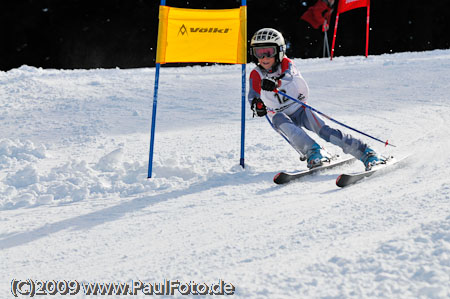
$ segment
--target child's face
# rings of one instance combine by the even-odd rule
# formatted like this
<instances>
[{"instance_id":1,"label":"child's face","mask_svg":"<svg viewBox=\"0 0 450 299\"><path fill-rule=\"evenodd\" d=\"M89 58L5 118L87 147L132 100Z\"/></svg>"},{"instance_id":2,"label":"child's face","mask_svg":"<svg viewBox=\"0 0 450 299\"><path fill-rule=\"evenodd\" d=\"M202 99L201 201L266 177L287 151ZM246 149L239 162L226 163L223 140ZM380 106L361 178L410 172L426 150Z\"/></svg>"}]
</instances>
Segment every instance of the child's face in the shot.
<instances>
[{"instance_id":1,"label":"child's face","mask_svg":"<svg viewBox=\"0 0 450 299\"><path fill-rule=\"evenodd\" d=\"M275 57L264 57L260 59L258 59L259 64L264 68L264 69L269 70L271 69L275 62Z\"/></svg>"}]
</instances>

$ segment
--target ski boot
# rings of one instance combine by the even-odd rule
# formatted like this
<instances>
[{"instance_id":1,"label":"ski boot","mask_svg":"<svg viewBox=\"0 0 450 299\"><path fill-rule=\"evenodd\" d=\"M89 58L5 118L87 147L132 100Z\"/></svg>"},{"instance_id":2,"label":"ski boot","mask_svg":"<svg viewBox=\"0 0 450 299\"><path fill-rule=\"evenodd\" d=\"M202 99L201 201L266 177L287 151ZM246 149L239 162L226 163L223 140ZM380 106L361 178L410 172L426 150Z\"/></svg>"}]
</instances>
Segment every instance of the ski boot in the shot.
<instances>
[{"instance_id":1,"label":"ski boot","mask_svg":"<svg viewBox=\"0 0 450 299\"><path fill-rule=\"evenodd\" d=\"M323 162L330 161L331 157L331 155L326 152L319 144L315 143L310 150L307 151L307 167L310 169L324 165L323 164Z\"/></svg>"},{"instance_id":2,"label":"ski boot","mask_svg":"<svg viewBox=\"0 0 450 299\"><path fill-rule=\"evenodd\" d=\"M381 159L375 151L368 147L367 147L361 159L360 160L364 163L366 171L368 171L372 169L372 167L376 165L384 162L385 161Z\"/></svg>"}]
</instances>

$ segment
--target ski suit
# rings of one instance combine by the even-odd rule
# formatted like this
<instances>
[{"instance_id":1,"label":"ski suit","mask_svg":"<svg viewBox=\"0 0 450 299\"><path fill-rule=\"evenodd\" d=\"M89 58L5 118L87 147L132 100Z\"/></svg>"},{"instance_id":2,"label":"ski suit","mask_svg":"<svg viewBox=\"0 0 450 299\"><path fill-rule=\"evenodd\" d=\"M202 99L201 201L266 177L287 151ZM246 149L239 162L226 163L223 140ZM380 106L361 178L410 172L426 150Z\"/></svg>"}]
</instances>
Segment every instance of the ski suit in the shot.
<instances>
[{"instance_id":1,"label":"ski suit","mask_svg":"<svg viewBox=\"0 0 450 299\"><path fill-rule=\"evenodd\" d=\"M272 121L274 129L285 136L293 147L301 154L306 155L316 142L304 131L304 128L315 133L323 139L342 148L344 152L352 155L358 159L362 158L367 147L364 142L329 126L314 112L298 103L283 97L272 91L266 91L261 89L261 81L265 78L279 78L277 81L279 90L292 97L296 98L305 103L308 99L309 89L306 82L291 60L285 56L280 63L275 64L270 71L258 66L253 69L250 74L250 87L248 97L250 104L253 98L259 98L263 101L267 108L267 115Z\"/></svg>"}]
</instances>

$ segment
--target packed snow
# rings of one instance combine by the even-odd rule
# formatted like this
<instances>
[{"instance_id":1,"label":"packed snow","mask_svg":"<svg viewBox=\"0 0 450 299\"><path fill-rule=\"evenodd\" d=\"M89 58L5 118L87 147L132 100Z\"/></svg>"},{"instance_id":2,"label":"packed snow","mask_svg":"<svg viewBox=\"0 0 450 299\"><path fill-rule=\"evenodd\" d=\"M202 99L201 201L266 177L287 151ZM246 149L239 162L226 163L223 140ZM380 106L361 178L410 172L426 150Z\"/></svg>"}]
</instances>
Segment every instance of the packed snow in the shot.
<instances>
[{"instance_id":1,"label":"packed snow","mask_svg":"<svg viewBox=\"0 0 450 299\"><path fill-rule=\"evenodd\" d=\"M398 146L388 147L329 122L332 126L362 138L384 155L410 156L393 169L343 189L336 187L335 180L340 173L363 170L360 161L322 172L284 186L275 185L271 178L281 170L293 171L306 168L296 152L270 126L264 118L253 118L248 106L246 114L245 169L240 168L241 65L217 65L202 67L162 67L158 99L153 176L147 180L148 160L155 68L129 69L57 70L24 66L0 74L0 298L12 297L13 280L100 282L134 282L162 283L167 280L210 285L222 281L234 285L233 298L450 298L450 292L450 49L426 52L328 59L293 60L310 86L310 105L342 122ZM339 148L317 138L329 151L346 157ZM75 297L86 298L82 288ZM246 75L255 65L249 62ZM176 292L171 298L186 297Z\"/></svg>"}]
</instances>

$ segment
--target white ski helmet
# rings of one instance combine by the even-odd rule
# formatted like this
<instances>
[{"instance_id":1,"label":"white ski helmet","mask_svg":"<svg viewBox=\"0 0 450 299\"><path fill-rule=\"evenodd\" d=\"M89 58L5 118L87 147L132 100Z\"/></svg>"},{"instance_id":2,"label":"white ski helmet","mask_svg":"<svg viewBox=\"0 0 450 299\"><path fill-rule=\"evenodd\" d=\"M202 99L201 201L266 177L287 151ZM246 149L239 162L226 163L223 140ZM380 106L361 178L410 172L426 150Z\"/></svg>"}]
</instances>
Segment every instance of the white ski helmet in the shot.
<instances>
[{"instance_id":1,"label":"white ski helmet","mask_svg":"<svg viewBox=\"0 0 450 299\"><path fill-rule=\"evenodd\" d=\"M258 58L255 48L267 46L274 46L276 51L275 56L277 61L280 62L283 58L286 50L286 46L285 41L281 33L275 29L269 28L264 28L257 31L253 36L251 40L250 46L251 56Z\"/></svg>"}]
</instances>

